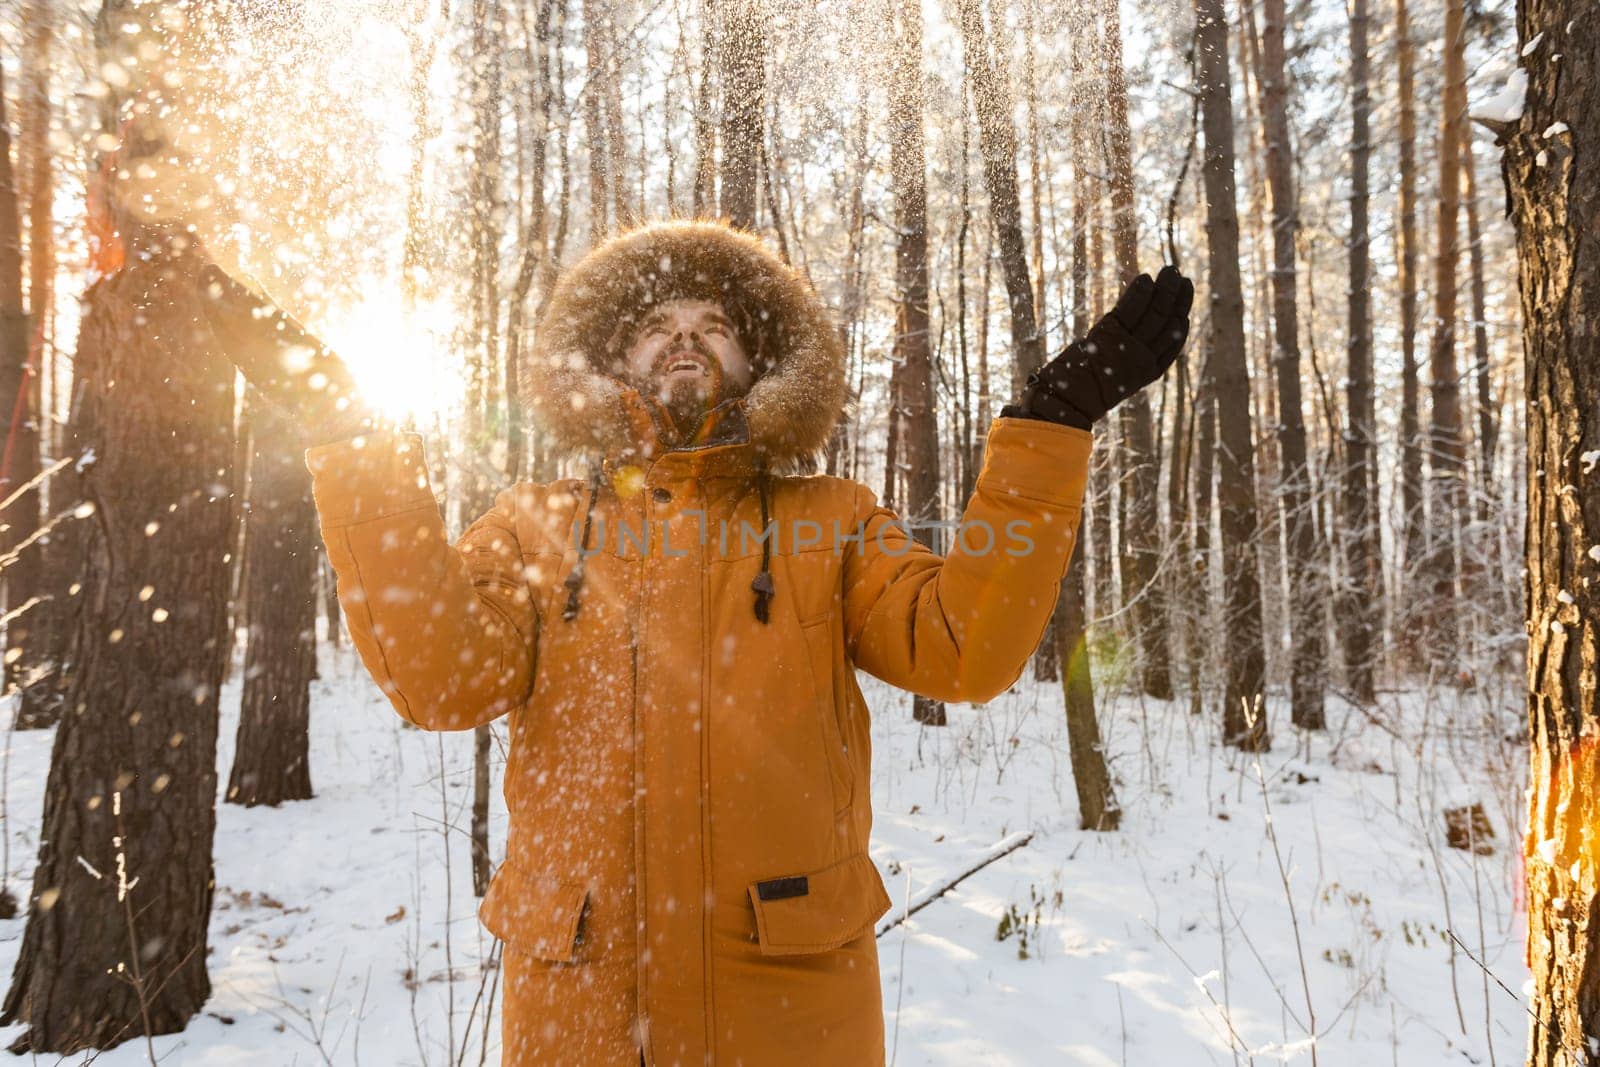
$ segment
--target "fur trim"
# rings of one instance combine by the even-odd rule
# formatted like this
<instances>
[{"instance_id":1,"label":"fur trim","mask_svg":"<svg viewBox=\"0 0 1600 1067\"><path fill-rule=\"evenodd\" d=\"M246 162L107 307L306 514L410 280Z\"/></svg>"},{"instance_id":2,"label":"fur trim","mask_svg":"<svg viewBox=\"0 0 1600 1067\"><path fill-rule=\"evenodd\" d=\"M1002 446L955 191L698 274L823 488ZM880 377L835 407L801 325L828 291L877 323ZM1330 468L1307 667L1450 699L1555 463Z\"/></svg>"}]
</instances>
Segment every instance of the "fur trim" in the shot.
<instances>
[{"instance_id":1,"label":"fur trim","mask_svg":"<svg viewBox=\"0 0 1600 1067\"><path fill-rule=\"evenodd\" d=\"M553 290L530 353L520 369L522 398L528 410L567 448L602 451L633 444L634 432L620 398L625 385L609 372L630 326L654 305L676 298L712 299L723 303L753 349L755 381L744 403L751 441L775 467L803 464L827 443L845 401L844 349L829 312L802 277L768 250L757 237L716 221L671 221L650 224L616 236L594 249L563 274Z\"/></svg>"}]
</instances>

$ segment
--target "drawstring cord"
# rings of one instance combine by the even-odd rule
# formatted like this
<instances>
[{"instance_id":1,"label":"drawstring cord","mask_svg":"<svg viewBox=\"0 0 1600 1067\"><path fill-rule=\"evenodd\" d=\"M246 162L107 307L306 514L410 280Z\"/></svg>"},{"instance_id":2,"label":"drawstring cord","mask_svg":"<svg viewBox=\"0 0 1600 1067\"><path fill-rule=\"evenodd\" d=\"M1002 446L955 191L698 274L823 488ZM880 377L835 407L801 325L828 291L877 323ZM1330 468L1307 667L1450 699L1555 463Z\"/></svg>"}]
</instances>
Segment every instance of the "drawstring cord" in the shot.
<instances>
[{"instance_id":1,"label":"drawstring cord","mask_svg":"<svg viewBox=\"0 0 1600 1067\"><path fill-rule=\"evenodd\" d=\"M578 615L580 605L579 592L583 582L585 561L589 541L593 511L602 477L598 470L591 470L589 481L589 491L576 563L565 579L564 584L568 591L568 598L562 616L565 621L570 622Z\"/></svg>"},{"instance_id":2,"label":"drawstring cord","mask_svg":"<svg viewBox=\"0 0 1600 1067\"><path fill-rule=\"evenodd\" d=\"M761 564L759 572L751 584L754 597L753 611L756 618L761 624L768 624L770 617L770 603L775 595L775 584L771 570L771 538L767 535L770 522L770 484L764 467L758 474L757 483L761 521ZM591 474L577 561L563 583L569 594L561 617L569 623L577 617L580 607L580 590L583 584L586 553L589 544L593 512L602 478L600 472L596 471Z\"/></svg>"},{"instance_id":3,"label":"drawstring cord","mask_svg":"<svg viewBox=\"0 0 1600 1067\"><path fill-rule=\"evenodd\" d=\"M764 466L758 473L757 478L761 520L761 569L750 586L755 594L754 615L761 624L768 624L770 602L775 594L775 587L770 568L771 539L767 535L769 523L769 484Z\"/></svg>"}]
</instances>

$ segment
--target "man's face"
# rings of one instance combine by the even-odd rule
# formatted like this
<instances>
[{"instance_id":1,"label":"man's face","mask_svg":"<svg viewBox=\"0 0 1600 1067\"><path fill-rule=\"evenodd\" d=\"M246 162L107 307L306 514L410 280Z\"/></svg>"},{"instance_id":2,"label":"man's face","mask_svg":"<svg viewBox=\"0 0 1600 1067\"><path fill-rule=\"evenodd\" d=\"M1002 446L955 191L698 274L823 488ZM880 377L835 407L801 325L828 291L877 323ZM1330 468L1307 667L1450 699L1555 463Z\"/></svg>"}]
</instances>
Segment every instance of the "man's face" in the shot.
<instances>
[{"instance_id":1,"label":"man's face","mask_svg":"<svg viewBox=\"0 0 1600 1067\"><path fill-rule=\"evenodd\" d=\"M712 301L683 299L665 302L652 309L633 334L624 355L624 374L629 384L660 401L677 419L703 412L729 398L747 393L753 380L750 359L721 305Z\"/></svg>"}]
</instances>

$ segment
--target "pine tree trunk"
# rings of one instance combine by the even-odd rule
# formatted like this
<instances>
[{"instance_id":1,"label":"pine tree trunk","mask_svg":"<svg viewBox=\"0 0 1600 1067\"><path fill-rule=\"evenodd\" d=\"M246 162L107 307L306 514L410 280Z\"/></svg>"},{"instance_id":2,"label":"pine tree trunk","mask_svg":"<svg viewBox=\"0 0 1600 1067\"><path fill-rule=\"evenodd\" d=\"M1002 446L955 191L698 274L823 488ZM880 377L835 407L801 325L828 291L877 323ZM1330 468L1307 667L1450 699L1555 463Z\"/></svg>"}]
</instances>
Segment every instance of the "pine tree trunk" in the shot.
<instances>
[{"instance_id":1,"label":"pine tree trunk","mask_svg":"<svg viewBox=\"0 0 1600 1067\"><path fill-rule=\"evenodd\" d=\"M12 144L3 70L0 70L0 440L11 446L20 427L16 425L18 419L26 419L27 411L19 411L18 396L25 390L30 372L28 365L28 323L22 287L21 220L17 182L12 163ZM0 514L0 549L9 550L26 535L19 521L24 501L19 501ZM10 471L14 460L11 447L6 448L0 475L0 500L10 496L19 483ZM7 643L15 648L16 633L8 627ZM12 575L5 576L9 592L15 586ZM8 666L7 689L14 683ZM12 595L12 606L20 602Z\"/></svg>"},{"instance_id":2,"label":"pine tree trunk","mask_svg":"<svg viewBox=\"0 0 1600 1067\"><path fill-rule=\"evenodd\" d=\"M431 76L439 38L422 18L419 9L419 18L406 28L410 52L410 83L408 87L412 108L412 130L408 146L408 169L406 187L406 202L400 280L403 309L409 316L415 309L425 260L429 253L429 232L426 178L428 157L428 142L435 122L430 118ZM426 4L419 3L417 8L425 10Z\"/></svg>"},{"instance_id":3,"label":"pine tree trunk","mask_svg":"<svg viewBox=\"0 0 1600 1067\"><path fill-rule=\"evenodd\" d=\"M319 588L321 592L325 625L325 637L334 649L342 647L342 613L337 594L337 588L331 564L327 560L325 551L319 547L319 569L320 575Z\"/></svg>"},{"instance_id":4,"label":"pine tree trunk","mask_svg":"<svg viewBox=\"0 0 1600 1067\"><path fill-rule=\"evenodd\" d=\"M29 0L23 11L23 52L20 115L19 175L26 199L25 213L30 236L27 263L30 325L27 336L29 371L25 398L26 412L14 449L12 483L18 485L31 481L40 468L43 451L48 448L48 426L41 392L47 355L53 368L52 390L66 361L54 353L53 326L55 256L53 154L51 139L54 108L51 91L52 57L59 7L48 0ZM25 647L8 678L21 688L16 724L19 729L53 726L58 720L66 684L78 601L73 591L82 571L81 527L69 522L39 541L31 559L18 561L9 600L15 604L38 601L25 617L13 621L15 647ZM71 509L62 503L74 497L63 477L51 477L47 495L43 487L16 502L3 520L16 528L19 542L52 514Z\"/></svg>"},{"instance_id":5,"label":"pine tree trunk","mask_svg":"<svg viewBox=\"0 0 1600 1067\"><path fill-rule=\"evenodd\" d=\"M246 585L248 573L248 486L251 463L250 458L255 448L248 413L241 405L236 407L232 495L234 506L230 520L229 549L229 614L226 631L229 648L224 670L224 685L231 681L240 630L248 625L248 590Z\"/></svg>"},{"instance_id":6,"label":"pine tree trunk","mask_svg":"<svg viewBox=\"0 0 1600 1067\"><path fill-rule=\"evenodd\" d=\"M468 429L476 455L489 456L495 453L506 404L515 402L515 372L509 365L497 381L496 369L500 365L498 255L501 236L497 211L500 194L501 35L498 23L499 0L474 0L473 57L470 79L474 108L473 157L473 199L470 215L473 233L473 325L476 341L469 361L474 385ZM474 892L481 897L487 890L491 872L487 809L490 800L488 776L489 726L475 728L473 815L470 832ZM476 466L463 501L467 513L474 517L490 509L497 487ZM623 181L617 168L618 154L612 149L606 175L618 200L617 225L623 225ZM606 96L616 75L614 54L603 57L604 72L600 83L590 85L590 97ZM590 141L592 158L609 151L603 142ZM615 138L621 133L608 119L607 132ZM513 465L503 474L514 481L518 473ZM603 27L586 27L586 32L604 33ZM515 452L509 449L506 457L514 462Z\"/></svg>"},{"instance_id":7,"label":"pine tree trunk","mask_svg":"<svg viewBox=\"0 0 1600 1067\"><path fill-rule=\"evenodd\" d=\"M966 500L971 496L976 481L978 431L975 426L972 372L968 336L967 250L972 220L970 180L970 128L963 114L961 142L960 223L957 238L956 273L958 346L961 366L962 426L956 449L960 473L957 489L957 499Z\"/></svg>"},{"instance_id":8,"label":"pine tree trunk","mask_svg":"<svg viewBox=\"0 0 1600 1067\"><path fill-rule=\"evenodd\" d=\"M1408 0L1394 0L1399 112L1399 183L1398 194L1400 343L1401 347L1400 480L1401 576L1393 601L1395 607L1394 632L1407 661L1415 656L1417 641L1414 612L1426 547L1423 490L1424 456L1421 437L1419 361L1417 356L1418 318L1418 269L1415 71L1415 46L1410 34Z\"/></svg>"},{"instance_id":9,"label":"pine tree trunk","mask_svg":"<svg viewBox=\"0 0 1600 1067\"><path fill-rule=\"evenodd\" d=\"M1073 337L1083 337L1091 326L1096 309L1091 302L1090 206L1098 197L1098 175L1092 171L1096 131L1094 116L1098 96L1089 76L1094 43L1086 26L1078 25L1070 45L1073 173L1072 245ZM1091 467L1085 511L1080 521L1080 544L1087 535L1084 585L1095 614L1103 618L1110 613L1111 566L1109 508L1111 492L1105 474L1109 450L1100 447L1091 457Z\"/></svg>"},{"instance_id":10,"label":"pine tree trunk","mask_svg":"<svg viewBox=\"0 0 1600 1067\"><path fill-rule=\"evenodd\" d=\"M549 259L549 241L546 185L548 169L552 88L550 74L551 18L554 0L538 0L532 37L527 49L531 54L534 135L532 139L529 182L532 192L532 217L525 236L521 262L508 300L504 388L507 407L508 479L514 481L526 466L520 375L525 338L529 293Z\"/></svg>"},{"instance_id":11,"label":"pine tree trunk","mask_svg":"<svg viewBox=\"0 0 1600 1067\"><path fill-rule=\"evenodd\" d=\"M1158 506L1159 474L1155 461L1155 432L1147 393L1141 389L1118 406L1118 423L1122 429L1123 503L1120 544L1123 601L1128 604L1139 654L1141 691L1163 701L1173 696L1170 668L1170 624L1164 588L1157 573L1162 551L1161 525ZM1119 281L1125 285L1139 273L1131 138L1127 109L1127 94L1117 0L1105 0L1103 55L1107 106L1108 166L1111 176L1112 239Z\"/></svg>"},{"instance_id":12,"label":"pine tree trunk","mask_svg":"<svg viewBox=\"0 0 1600 1067\"><path fill-rule=\"evenodd\" d=\"M1428 528L1425 625L1429 663L1451 681L1461 669L1458 594L1459 568L1458 541L1463 518L1465 461L1455 340L1457 266L1459 257L1460 145L1465 134L1466 106L1464 46L1464 0L1446 0L1444 27L1444 88L1440 132L1438 209L1437 213L1434 303L1434 330L1430 345L1430 379L1431 411L1428 440L1430 510Z\"/></svg>"},{"instance_id":13,"label":"pine tree trunk","mask_svg":"<svg viewBox=\"0 0 1600 1067\"><path fill-rule=\"evenodd\" d=\"M1194 492L1191 563L1195 593L1188 658L1191 665L1191 714L1204 714L1205 683L1215 656L1216 644L1207 639L1207 634L1215 632L1215 613L1213 605L1213 549L1212 532L1214 492L1216 473L1216 404L1214 340L1208 336L1203 342L1195 401Z\"/></svg>"},{"instance_id":14,"label":"pine tree trunk","mask_svg":"<svg viewBox=\"0 0 1600 1067\"><path fill-rule=\"evenodd\" d=\"M1120 811L1105 758L1098 725L1087 628L1086 587L1087 552L1081 527L1058 599L1054 622L1057 654L1063 686L1070 754L1082 828L1110 831L1119 828ZM1072 331L1082 337L1090 326L1087 293L1087 249L1079 217L1087 208L1084 192L1088 189L1089 125L1085 109L1075 106L1071 130L1074 169L1078 192L1074 199L1074 231L1072 271L1074 300ZM1072 42L1072 97L1080 104L1090 92L1085 77L1089 44L1085 35L1076 35Z\"/></svg>"},{"instance_id":15,"label":"pine tree trunk","mask_svg":"<svg viewBox=\"0 0 1600 1067\"><path fill-rule=\"evenodd\" d=\"M9 124L0 100L0 305L0 441L5 445L0 469L0 501L36 480L40 474L43 418L40 383L53 286L53 234L49 86L53 9L39 0L32 0L24 9L24 57L20 103L19 169L12 169ZM59 633L67 626L63 610L68 566L51 573L47 540L30 544L7 566L4 580L7 612L17 612L5 626L5 689L22 691L17 726L27 728L52 725L59 715L59 681L52 652L63 643ZM42 485L26 490L0 513L0 549L9 551L30 541L41 527L45 495ZM21 242L24 205L29 228L27 305L23 302Z\"/></svg>"},{"instance_id":16,"label":"pine tree trunk","mask_svg":"<svg viewBox=\"0 0 1600 1067\"><path fill-rule=\"evenodd\" d=\"M23 9L23 55L19 107L20 133L19 156L21 182L26 192L25 212L29 235L28 262L28 305L30 316L30 356L32 371L29 418L42 421L33 431L34 443L21 457L34 465L32 470L13 469L21 482L37 473L41 452L46 449L47 431L42 422L45 414L40 395L47 346L53 346L52 319L54 308L57 236L54 229L54 206L57 189L54 179L54 151L51 141L56 96L52 92L53 61L60 6L50 0L28 0Z\"/></svg>"},{"instance_id":17,"label":"pine tree trunk","mask_svg":"<svg viewBox=\"0 0 1600 1067\"><path fill-rule=\"evenodd\" d=\"M1234 176L1234 122L1232 117L1227 20L1222 0L1195 0L1197 67L1205 150L1202 171L1206 196L1211 308L1211 337L1219 443L1218 458L1225 607L1221 633L1226 634L1223 730L1225 743L1252 750L1263 750L1270 745L1263 699L1265 665L1260 580L1258 572L1258 524L1254 480L1254 452L1250 408L1250 384L1243 323L1243 300L1239 269L1239 235Z\"/></svg>"},{"instance_id":18,"label":"pine tree trunk","mask_svg":"<svg viewBox=\"0 0 1600 1067\"><path fill-rule=\"evenodd\" d=\"M232 465L233 370L200 325L195 263L156 248L90 289L74 367L86 388L79 435L95 457L82 474L84 494L95 508L76 673L52 754L31 910L2 1021L28 1024L21 1048L57 1052L109 1047L136 1036L180 1031L210 996L205 949L214 882L211 853L215 818L218 691L226 654L229 500L213 493Z\"/></svg>"},{"instance_id":19,"label":"pine tree trunk","mask_svg":"<svg viewBox=\"0 0 1600 1067\"><path fill-rule=\"evenodd\" d=\"M1263 75L1259 84L1272 214L1273 244L1272 291L1275 338L1274 362L1279 415L1276 423L1281 465L1279 497L1288 555L1291 714L1294 725L1307 729L1325 729L1324 695L1326 654L1325 617L1327 592L1324 563L1317 549L1301 385L1296 249L1299 218L1288 110L1288 90L1285 67L1285 0L1264 0L1260 57ZM1352 205L1360 197L1363 224L1365 215L1364 173L1360 172L1360 182L1352 196ZM1364 90L1357 106L1365 107Z\"/></svg>"},{"instance_id":20,"label":"pine tree trunk","mask_svg":"<svg viewBox=\"0 0 1600 1067\"><path fill-rule=\"evenodd\" d=\"M1475 428L1475 478L1469 482L1463 468L1462 489L1471 502L1463 502L1461 546L1462 591L1471 649L1476 657L1484 648L1484 628L1511 615L1517 609L1508 583L1502 579L1507 570L1501 548L1500 527L1493 510L1496 494L1493 460L1498 419L1490 377L1490 349L1486 315L1483 236L1479 218L1473 131L1464 125L1460 145L1463 208L1466 219L1471 325Z\"/></svg>"},{"instance_id":21,"label":"pine tree trunk","mask_svg":"<svg viewBox=\"0 0 1600 1067\"><path fill-rule=\"evenodd\" d=\"M1487 524L1490 516L1490 505L1496 498L1494 462L1498 430L1498 415L1491 382L1490 349L1486 316L1486 294L1483 238L1479 213L1472 131L1466 130L1460 147L1467 224L1474 363L1473 372L1476 394L1478 480L1474 497L1478 522ZM1494 570L1495 562L1479 547L1479 566ZM1492 541L1492 532L1483 535Z\"/></svg>"},{"instance_id":22,"label":"pine tree trunk","mask_svg":"<svg viewBox=\"0 0 1600 1067\"><path fill-rule=\"evenodd\" d=\"M610 151L605 128L603 102L607 60L603 38L605 0L583 0L581 17L588 78L587 88L583 95L584 132L589 161L590 190L589 196L591 240L597 244L609 233L608 210L611 177L609 173Z\"/></svg>"},{"instance_id":23,"label":"pine tree trunk","mask_svg":"<svg viewBox=\"0 0 1600 1067\"><path fill-rule=\"evenodd\" d=\"M897 316L893 358L901 378L896 402L906 480L905 518L913 524L914 539L939 551L931 523L939 520L939 450L929 335L926 170L924 148L922 18L920 0L898 0L889 10L888 38L894 42L890 91L890 167L895 199ZM915 720L926 725L946 725L944 704L918 696L914 703Z\"/></svg>"},{"instance_id":24,"label":"pine tree trunk","mask_svg":"<svg viewBox=\"0 0 1600 1067\"><path fill-rule=\"evenodd\" d=\"M1002 271L1008 296L1013 353L1012 370L1012 396L1020 395L1026 377L1044 363L1043 336L1039 326L1021 221L1017 135L1012 120L1011 94L1004 78L996 69L996 60L977 0L958 0L965 64L978 123L985 186L988 192L992 228L998 242ZM983 427L988 425L989 376L984 346L980 341L980 386Z\"/></svg>"},{"instance_id":25,"label":"pine tree trunk","mask_svg":"<svg viewBox=\"0 0 1600 1067\"><path fill-rule=\"evenodd\" d=\"M6 112L5 77L0 73L0 441L6 444L0 468L0 499L8 498L38 472L38 408L26 402L37 378L29 354L29 316L22 300L22 217L17 175L11 164L11 122ZM33 489L11 503L0 516L0 552L17 552L16 560L7 561L5 575L5 606L10 618L5 626L5 693L26 685L42 667L36 623L43 617L38 597L47 591L40 572L40 544L25 545L38 528L41 492Z\"/></svg>"},{"instance_id":26,"label":"pine tree trunk","mask_svg":"<svg viewBox=\"0 0 1600 1067\"><path fill-rule=\"evenodd\" d=\"M696 167L692 198L692 209L695 217L705 217L716 214L716 129L712 113L716 41L719 33L717 0L702 0L701 17L703 44L699 79L696 89L694 116Z\"/></svg>"},{"instance_id":27,"label":"pine tree trunk","mask_svg":"<svg viewBox=\"0 0 1600 1067\"><path fill-rule=\"evenodd\" d=\"M276 806L286 801L310 799L312 794L309 766L309 723L310 683L316 671L315 621L318 556L316 549L316 516L309 476L294 425L260 401L251 401L249 416L253 446L246 520L247 639L243 693L233 763L225 796L227 802L248 806Z\"/></svg>"},{"instance_id":28,"label":"pine tree trunk","mask_svg":"<svg viewBox=\"0 0 1600 1067\"><path fill-rule=\"evenodd\" d=\"M721 178L721 215L737 228L755 228L766 100L765 68L767 47L765 15L757 0L719 0L722 17L719 40L723 108Z\"/></svg>"},{"instance_id":29,"label":"pine tree trunk","mask_svg":"<svg viewBox=\"0 0 1600 1067\"><path fill-rule=\"evenodd\" d=\"M864 370L865 360L859 357L865 284L863 265L865 260L865 180L870 164L867 158L866 141L867 108L861 107L852 136L852 174L849 199L848 230L848 250L845 267L845 292L841 310L841 330L846 356L846 379L850 378L853 366ZM842 414L834 428L828 448L826 474L854 477L859 435L854 432L854 422ZM859 383L851 388L850 402L858 412L861 390Z\"/></svg>"},{"instance_id":30,"label":"pine tree trunk","mask_svg":"<svg viewBox=\"0 0 1600 1067\"><path fill-rule=\"evenodd\" d=\"M1600 820L1600 769L1593 746L1600 719L1594 684L1600 665L1600 470L1591 457L1600 433L1600 245L1594 241L1594 220L1600 216L1600 170L1592 153L1581 150L1600 141L1600 29L1586 0L1519 0L1517 11L1519 45L1543 39L1522 62L1529 79L1524 115L1506 134L1503 167L1517 234L1525 359L1528 509L1526 527L1527 688L1531 759L1527 839L1528 953L1533 982L1529 1067L1557 1067L1591 1063L1600 1035L1600 990L1595 920L1600 884L1593 829ZM1568 124L1568 132L1545 133L1558 122Z\"/></svg>"},{"instance_id":31,"label":"pine tree trunk","mask_svg":"<svg viewBox=\"0 0 1600 1067\"><path fill-rule=\"evenodd\" d=\"M978 121L984 176L1009 304L1013 353L1012 396L1020 395L1026 376L1043 365L1043 342L1038 330L1021 217L1017 167L1018 148L1009 87L997 71L978 0L958 0L964 52Z\"/></svg>"},{"instance_id":32,"label":"pine tree trunk","mask_svg":"<svg viewBox=\"0 0 1600 1067\"><path fill-rule=\"evenodd\" d=\"M606 74L598 89L602 91L607 140L605 146L609 159L607 167L613 201L613 227L620 231L637 224L638 213L631 200L627 168L627 144L621 105L622 67L626 57L620 46L616 23L617 3L607 3L602 29L606 61Z\"/></svg>"},{"instance_id":33,"label":"pine tree trunk","mask_svg":"<svg viewBox=\"0 0 1600 1067\"><path fill-rule=\"evenodd\" d=\"M969 462L975 486L976 474L982 467L982 451L988 430L993 418L993 379L991 373L989 355L989 300L992 289L993 248L988 239L982 242L984 264L977 308L978 328L977 350L978 404L977 422Z\"/></svg>"},{"instance_id":34,"label":"pine tree trunk","mask_svg":"<svg viewBox=\"0 0 1600 1067\"><path fill-rule=\"evenodd\" d=\"M1368 76L1368 0L1353 0L1350 11L1352 102L1352 125L1348 316L1347 420L1343 482L1344 563L1346 573L1339 604L1344 662L1352 697L1365 705L1375 700L1375 671L1381 625L1379 593L1382 563L1377 524L1375 434L1368 217L1370 143Z\"/></svg>"},{"instance_id":35,"label":"pine tree trunk","mask_svg":"<svg viewBox=\"0 0 1600 1067\"><path fill-rule=\"evenodd\" d=\"M1035 36L1038 0L1024 0L1022 13L1024 44L1024 76L1029 153L1030 214L1036 328L1047 351L1049 318L1046 306L1046 294L1042 206L1044 198L1044 180L1041 173L1044 151L1041 145ZM1066 592L1064 585L1045 633L1033 658L1033 671L1036 681L1055 682L1060 676L1059 644L1068 606L1064 602Z\"/></svg>"},{"instance_id":36,"label":"pine tree trunk","mask_svg":"<svg viewBox=\"0 0 1600 1067\"><path fill-rule=\"evenodd\" d=\"M1070 759L1079 807L1081 828L1100 831L1117 830L1120 824L1120 809L1106 762L1096 712L1084 608L1084 560L1080 539L1075 545L1061 594L1061 627L1057 630L1058 652L1061 662Z\"/></svg>"},{"instance_id":37,"label":"pine tree trunk","mask_svg":"<svg viewBox=\"0 0 1600 1067\"><path fill-rule=\"evenodd\" d=\"M19 588L12 598L19 605L37 596L38 602L21 618L14 621L8 633L8 646L26 649L15 663L15 683L20 689L16 729L52 728L59 720L73 671L77 632L77 617L83 607L82 582L85 563L85 524L66 517L76 508L78 486L64 471L49 479L49 521L53 523L49 536L36 542L32 549L39 557L32 572L38 583L27 596ZM71 447L73 442L70 425L65 445Z\"/></svg>"},{"instance_id":38,"label":"pine tree trunk","mask_svg":"<svg viewBox=\"0 0 1600 1067\"><path fill-rule=\"evenodd\" d=\"M1025 53L1024 74L1029 151L1030 222L1035 291L1034 298L1036 325L1042 343L1047 349L1049 316L1047 311L1042 210L1045 182L1041 170L1048 172L1048 160L1044 159L1046 150L1041 144L1039 121L1038 81L1036 67L1035 27L1039 0L1023 0L1023 22Z\"/></svg>"}]
</instances>

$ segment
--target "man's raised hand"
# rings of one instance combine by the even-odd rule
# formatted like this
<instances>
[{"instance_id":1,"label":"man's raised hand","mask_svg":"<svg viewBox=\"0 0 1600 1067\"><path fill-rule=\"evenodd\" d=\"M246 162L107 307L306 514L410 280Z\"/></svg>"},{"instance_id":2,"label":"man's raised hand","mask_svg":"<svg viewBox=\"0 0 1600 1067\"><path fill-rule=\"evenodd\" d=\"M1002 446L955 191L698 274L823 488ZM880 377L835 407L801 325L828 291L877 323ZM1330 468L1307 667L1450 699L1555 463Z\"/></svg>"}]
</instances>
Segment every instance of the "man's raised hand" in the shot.
<instances>
[{"instance_id":1,"label":"man's raised hand","mask_svg":"<svg viewBox=\"0 0 1600 1067\"><path fill-rule=\"evenodd\" d=\"M345 363L284 311L253 292L215 264L206 266L198 275L202 304L221 351L268 401L285 410L303 427L308 443L330 442L358 434L374 426L374 414L363 405L353 379Z\"/></svg>"},{"instance_id":2,"label":"man's raised hand","mask_svg":"<svg viewBox=\"0 0 1600 1067\"><path fill-rule=\"evenodd\" d=\"M1114 306L1087 334L1030 376L1018 402L1003 409L1002 416L1034 418L1088 430L1115 405L1162 376L1178 356L1187 337L1194 290L1192 282L1168 264L1152 279L1144 273L1131 281Z\"/></svg>"}]
</instances>

